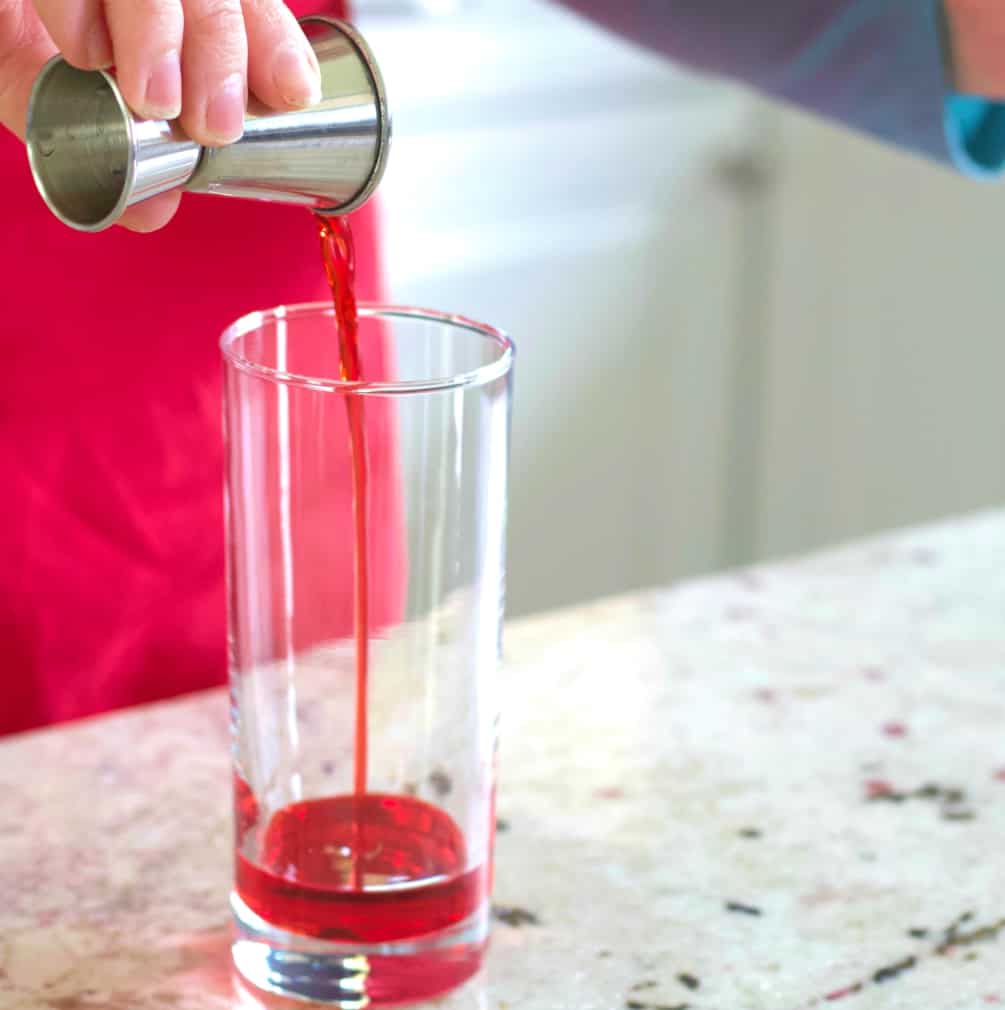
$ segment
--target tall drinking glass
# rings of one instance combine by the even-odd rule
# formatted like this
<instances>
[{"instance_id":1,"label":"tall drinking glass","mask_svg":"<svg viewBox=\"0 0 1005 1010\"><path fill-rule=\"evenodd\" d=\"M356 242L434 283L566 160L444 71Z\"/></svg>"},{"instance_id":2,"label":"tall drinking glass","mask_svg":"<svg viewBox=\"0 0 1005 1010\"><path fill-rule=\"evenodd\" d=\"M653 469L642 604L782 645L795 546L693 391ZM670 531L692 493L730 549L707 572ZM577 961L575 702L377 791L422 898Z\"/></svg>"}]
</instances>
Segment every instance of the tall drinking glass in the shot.
<instances>
[{"instance_id":1,"label":"tall drinking glass","mask_svg":"<svg viewBox=\"0 0 1005 1010\"><path fill-rule=\"evenodd\" d=\"M247 981L273 992L334 1003L346 1010L429 997L459 984L478 969L486 945L492 869L497 721L496 677L504 593L504 546L512 343L499 331L459 318L417 310L361 306L359 324L361 381L343 382L331 306L304 305L251 314L224 333L230 671L235 801L234 962Z\"/></svg>"}]
</instances>

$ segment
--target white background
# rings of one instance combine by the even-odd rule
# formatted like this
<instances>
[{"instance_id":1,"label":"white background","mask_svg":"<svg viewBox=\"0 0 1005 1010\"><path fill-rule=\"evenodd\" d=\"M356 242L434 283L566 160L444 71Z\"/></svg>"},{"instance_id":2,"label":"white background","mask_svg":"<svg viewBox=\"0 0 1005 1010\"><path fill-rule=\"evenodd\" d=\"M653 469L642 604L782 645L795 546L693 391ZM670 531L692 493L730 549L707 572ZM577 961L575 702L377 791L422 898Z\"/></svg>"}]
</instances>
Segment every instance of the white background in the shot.
<instances>
[{"instance_id":1,"label":"white background","mask_svg":"<svg viewBox=\"0 0 1005 1010\"><path fill-rule=\"evenodd\" d=\"M510 514L509 613L543 609L760 558L800 551L874 530L1005 501L1005 341L999 331L1005 314L1000 235L1005 231L1005 194L755 101L719 84L699 81L557 9L529 0L409 3L369 0L358 19L386 73L396 138L382 191L389 276L394 299L464 313L508 329L518 342Z\"/></svg>"}]
</instances>

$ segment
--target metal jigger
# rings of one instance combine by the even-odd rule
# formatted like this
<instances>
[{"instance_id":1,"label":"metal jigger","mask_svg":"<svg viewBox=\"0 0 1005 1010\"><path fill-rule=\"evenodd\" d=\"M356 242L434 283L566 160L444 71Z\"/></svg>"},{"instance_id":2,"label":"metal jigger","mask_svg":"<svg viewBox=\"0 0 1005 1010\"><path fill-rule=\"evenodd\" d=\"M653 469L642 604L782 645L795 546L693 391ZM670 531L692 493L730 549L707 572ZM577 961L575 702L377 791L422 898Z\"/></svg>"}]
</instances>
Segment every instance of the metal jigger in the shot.
<instances>
[{"instance_id":1,"label":"metal jigger","mask_svg":"<svg viewBox=\"0 0 1005 1010\"><path fill-rule=\"evenodd\" d=\"M390 140L390 122L382 76L365 42L351 26L335 19L317 16L301 19L321 66L322 102L304 110L273 112L259 108L248 114L242 139L224 148L204 148L188 138L174 122L137 119L127 108L114 77L102 71L81 71L57 56L44 67L34 85L28 113L27 146L33 178L47 205L62 222L81 231L98 232L114 224L127 208L160 193L177 189L299 204L325 213L342 214L356 209L370 197L383 173Z\"/></svg>"}]
</instances>

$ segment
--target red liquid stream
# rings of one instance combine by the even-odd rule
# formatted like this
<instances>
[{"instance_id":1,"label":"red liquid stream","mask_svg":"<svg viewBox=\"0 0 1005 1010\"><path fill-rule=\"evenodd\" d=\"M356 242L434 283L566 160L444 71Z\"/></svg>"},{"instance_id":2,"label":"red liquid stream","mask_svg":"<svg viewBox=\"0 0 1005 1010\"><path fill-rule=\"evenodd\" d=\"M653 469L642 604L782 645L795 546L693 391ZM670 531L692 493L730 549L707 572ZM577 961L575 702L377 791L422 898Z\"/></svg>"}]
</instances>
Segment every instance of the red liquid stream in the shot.
<instances>
[{"instance_id":1,"label":"red liquid stream","mask_svg":"<svg viewBox=\"0 0 1005 1010\"><path fill-rule=\"evenodd\" d=\"M346 396L346 404L350 441L353 499L354 529L354 629L357 677L354 770L354 791L357 796L365 795L367 784L367 690L369 657L367 499L367 449L365 433L364 403L360 397ZM337 337L339 343L340 375L343 381L357 381L362 378L360 366L357 309L354 286L355 258L352 233L347 217L316 215L324 268L333 299Z\"/></svg>"},{"instance_id":2,"label":"red liquid stream","mask_svg":"<svg viewBox=\"0 0 1005 1010\"><path fill-rule=\"evenodd\" d=\"M256 837L260 813L256 798L244 779L235 776L235 821L237 832L237 890L248 907L274 927L309 936L352 943L378 943L419 937L454 926L474 914L488 895L489 864L468 869L464 836L449 814L417 798L367 793L368 773L367 703L369 647L367 500L367 448L363 398L346 396L351 461L354 528L354 631L356 662L355 750L352 795L311 799L286 806L272 815L261 837ZM346 218L316 215L322 258L333 299L342 380L362 380L354 279L354 254L351 230ZM431 978L449 988L477 966L456 961L457 979L449 978L440 965Z\"/></svg>"}]
</instances>

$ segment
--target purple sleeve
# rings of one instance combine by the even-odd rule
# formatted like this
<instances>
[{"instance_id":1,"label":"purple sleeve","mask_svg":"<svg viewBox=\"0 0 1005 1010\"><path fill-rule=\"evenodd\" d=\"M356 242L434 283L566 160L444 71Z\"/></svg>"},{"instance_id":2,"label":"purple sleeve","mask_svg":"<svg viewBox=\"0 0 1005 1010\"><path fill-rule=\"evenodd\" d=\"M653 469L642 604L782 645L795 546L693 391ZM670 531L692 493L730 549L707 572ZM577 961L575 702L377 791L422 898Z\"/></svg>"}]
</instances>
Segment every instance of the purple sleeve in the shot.
<instances>
[{"instance_id":1,"label":"purple sleeve","mask_svg":"<svg viewBox=\"0 0 1005 1010\"><path fill-rule=\"evenodd\" d=\"M958 161L947 139L945 116L949 94L944 63L940 0L567 0L566 5L643 45L697 69L734 78L764 92L906 148L945 161Z\"/></svg>"}]
</instances>

